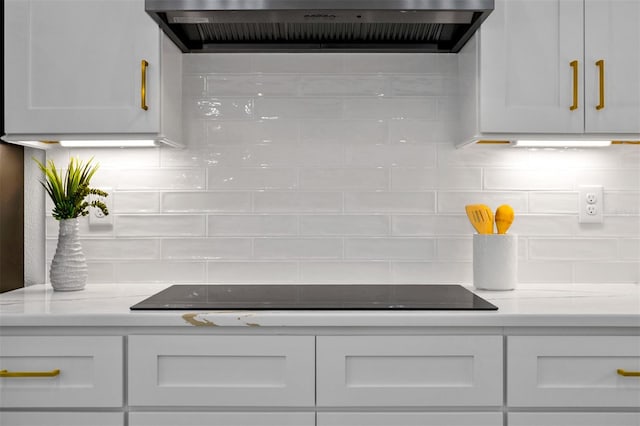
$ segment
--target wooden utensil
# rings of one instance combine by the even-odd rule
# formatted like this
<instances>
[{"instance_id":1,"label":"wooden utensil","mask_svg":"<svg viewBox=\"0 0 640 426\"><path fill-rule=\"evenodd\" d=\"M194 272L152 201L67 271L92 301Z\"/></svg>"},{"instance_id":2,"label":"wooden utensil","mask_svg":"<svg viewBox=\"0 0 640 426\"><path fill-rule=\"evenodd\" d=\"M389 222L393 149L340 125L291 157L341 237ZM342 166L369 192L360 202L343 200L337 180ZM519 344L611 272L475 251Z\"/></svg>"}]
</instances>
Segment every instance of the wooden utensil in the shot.
<instances>
[{"instance_id":1,"label":"wooden utensil","mask_svg":"<svg viewBox=\"0 0 640 426\"><path fill-rule=\"evenodd\" d=\"M495 215L495 220L497 229L499 234L506 234L514 219L514 211L512 207L508 205L502 205L497 208Z\"/></svg>"},{"instance_id":2,"label":"wooden utensil","mask_svg":"<svg viewBox=\"0 0 640 426\"><path fill-rule=\"evenodd\" d=\"M483 204L473 204L471 205L466 205L465 210L470 221L473 226L479 234L493 234L493 225L494 219L492 210L487 206Z\"/></svg>"}]
</instances>

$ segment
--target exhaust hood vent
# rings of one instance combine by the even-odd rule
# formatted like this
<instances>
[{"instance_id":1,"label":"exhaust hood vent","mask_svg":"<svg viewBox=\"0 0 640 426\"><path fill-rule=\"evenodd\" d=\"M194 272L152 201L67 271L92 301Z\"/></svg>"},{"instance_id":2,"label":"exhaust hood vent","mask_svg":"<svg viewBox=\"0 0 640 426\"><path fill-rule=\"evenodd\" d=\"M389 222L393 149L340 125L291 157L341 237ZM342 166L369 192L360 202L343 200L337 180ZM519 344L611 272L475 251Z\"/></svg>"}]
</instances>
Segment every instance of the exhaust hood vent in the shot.
<instances>
[{"instance_id":1,"label":"exhaust hood vent","mask_svg":"<svg viewBox=\"0 0 640 426\"><path fill-rule=\"evenodd\" d=\"M243 52L304 52L317 51L457 53L463 46L493 9L493 0L247 0L146 0L146 11L184 53Z\"/></svg>"}]
</instances>

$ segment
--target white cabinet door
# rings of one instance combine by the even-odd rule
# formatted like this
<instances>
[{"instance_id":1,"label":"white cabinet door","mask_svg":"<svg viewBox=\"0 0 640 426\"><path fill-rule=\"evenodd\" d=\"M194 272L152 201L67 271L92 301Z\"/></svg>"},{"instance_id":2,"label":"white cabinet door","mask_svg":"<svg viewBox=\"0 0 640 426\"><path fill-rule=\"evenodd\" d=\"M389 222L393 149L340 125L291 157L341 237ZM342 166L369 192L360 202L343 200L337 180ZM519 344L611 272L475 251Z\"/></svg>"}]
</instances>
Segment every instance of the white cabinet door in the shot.
<instances>
[{"instance_id":1,"label":"white cabinet door","mask_svg":"<svg viewBox=\"0 0 640 426\"><path fill-rule=\"evenodd\" d=\"M583 46L583 0L552 0L542 1L520 0L495 0L495 9L480 29L480 91L481 95L480 124L482 132L540 133L583 133L584 123L582 91L583 81L582 64ZM577 108L571 109L574 99L574 72L571 64L577 60Z\"/></svg>"},{"instance_id":2,"label":"white cabinet door","mask_svg":"<svg viewBox=\"0 0 640 426\"><path fill-rule=\"evenodd\" d=\"M104 133L150 133L159 131L160 30L144 10L144 0L5 0L5 130L7 134ZM149 110L141 109L142 59L149 63L146 73L146 101Z\"/></svg>"},{"instance_id":3,"label":"white cabinet door","mask_svg":"<svg viewBox=\"0 0 640 426\"><path fill-rule=\"evenodd\" d=\"M502 336L317 336L317 406L407 406L420 407L429 406L502 406Z\"/></svg>"},{"instance_id":4,"label":"white cabinet door","mask_svg":"<svg viewBox=\"0 0 640 426\"><path fill-rule=\"evenodd\" d=\"M213 425L226 426L315 426L315 412L310 412L303 413L297 412L218 412L214 413L210 412L169 412L153 413L133 412L129 414L129 426L209 426Z\"/></svg>"},{"instance_id":5,"label":"white cabinet door","mask_svg":"<svg viewBox=\"0 0 640 426\"><path fill-rule=\"evenodd\" d=\"M585 0L585 77L585 121L585 131L595 133L602 132L636 133L640 132L640 25L640 0ZM601 69L603 69L603 76L601 81ZM599 66L598 61L603 61ZM596 108L602 103L601 108Z\"/></svg>"},{"instance_id":6,"label":"white cabinet door","mask_svg":"<svg viewBox=\"0 0 640 426\"><path fill-rule=\"evenodd\" d=\"M360 412L319 412L317 415L317 426L503 426L503 417L501 412L460 412L456 413L448 412L412 413L394 412L372 412L368 413Z\"/></svg>"},{"instance_id":7,"label":"white cabinet door","mask_svg":"<svg viewBox=\"0 0 640 426\"><path fill-rule=\"evenodd\" d=\"M0 378L0 407L121 407L123 403L123 349L122 336L0 336L0 370L4 371Z\"/></svg>"},{"instance_id":8,"label":"white cabinet door","mask_svg":"<svg viewBox=\"0 0 640 426\"><path fill-rule=\"evenodd\" d=\"M521 413L508 413L508 426L607 426L636 426L640 425L640 413L624 413L604 412L596 413L592 412L588 413Z\"/></svg>"},{"instance_id":9,"label":"white cabinet door","mask_svg":"<svg viewBox=\"0 0 640 426\"><path fill-rule=\"evenodd\" d=\"M618 370L633 372L640 372L640 336L509 336L507 342L507 404L511 407L630 407L637 408L640 401L640 377L619 375Z\"/></svg>"},{"instance_id":10,"label":"white cabinet door","mask_svg":"<svg viewBox=\"0 0 640 426\"><path fill-rule=\"evenodd\" d=\"M124 413L85 412L79 413L80 412L0 412L0 425L5 426L124 426Z\"/></svg>"},{"instance_id":11,"label":"white cabinet door","mask_svg":"<svg viewBox=\"0 0 640 426\"><path fill-rule=\"evenodd\" d=\"M313 406L315 393L314 378L314 350L315 340L313 336L129 336L129 406Z\"/></svg>"}]
</instances>

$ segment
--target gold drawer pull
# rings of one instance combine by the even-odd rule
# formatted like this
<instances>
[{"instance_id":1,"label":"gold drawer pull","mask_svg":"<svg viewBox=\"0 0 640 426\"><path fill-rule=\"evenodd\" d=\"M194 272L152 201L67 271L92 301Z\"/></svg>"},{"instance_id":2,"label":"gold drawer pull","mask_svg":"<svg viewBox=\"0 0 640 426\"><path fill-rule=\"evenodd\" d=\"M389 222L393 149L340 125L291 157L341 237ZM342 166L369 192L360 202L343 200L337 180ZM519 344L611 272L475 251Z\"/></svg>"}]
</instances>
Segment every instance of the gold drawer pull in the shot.
<instances>
[{"instance_id":1,"label":"gold drawer pull","mask_svg":"<svg viewBox=\"0 0 640 426\"><path fill-rule=\"evenodd\" d=\"M578 109L578 82L579 78L578 67L578 62L579 61L575 60L570 62L570 66L573 71L573 79L572 77L573 85L573 94L572 105L568 108L572 111Z\"/></svg>"},{"instance_id":2,"label":"gold drawer pull","mask_svg":"<svg viewBox=\"0 0 640 426\"><path fill-rule=\"evenodd\" d=\"M144 111L148 110L148 107L146 103L146 80L147 82L146 74L148 65L149 65L147 61L143 59L141 62L141 109L146 110Z\"/></svg>"},{"instance_id":3,"label":"gold drawer pull","mask_svg":"<svg viewBox=\"0 0 640 426\"><path fill-rule=\"evenodd\" d=\"M617 369L617 374L622 376L629 377L640 377L640 371L627 371L623 369Z\"/></svg>"},{"instance_id":4,"label":"gold drawer pull","mask_svg":"<svg viewBox=\"0 0 640 426\"><path fill-rule=\"evenodd\" d=\"M604 60L600 59L595 63L599 70L599 103L596 107L596 110L600 110L605 108L605 85L604 74L605 70L604 69L605 65Z\"/></svg>"},{"instance_id":5,"label":"gold drawer pull","mask_svg":"<svg viewBox=\"0 0 640 426\"><path fill-rule=\"evenodd\" d=\"M21 377L54 377L60 374L60 369L53 369L55 370L39 372L12 371L4 370L0 370L0 378Z\"/></svg>"}]
</instances>

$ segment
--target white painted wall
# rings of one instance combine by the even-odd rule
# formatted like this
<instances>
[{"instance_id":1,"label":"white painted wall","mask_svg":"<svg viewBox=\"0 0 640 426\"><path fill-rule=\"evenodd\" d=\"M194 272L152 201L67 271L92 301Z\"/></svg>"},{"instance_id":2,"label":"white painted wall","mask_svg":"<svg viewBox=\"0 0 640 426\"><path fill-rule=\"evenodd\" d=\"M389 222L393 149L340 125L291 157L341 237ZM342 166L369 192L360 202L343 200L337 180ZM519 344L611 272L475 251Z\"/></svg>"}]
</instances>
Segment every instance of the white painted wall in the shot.
<instances>
[{"instance_id":1,"label":"white painted wall","mask_svg":"<svg viewBox=\"0 0 640 426\"><path fill-rule=\"evenodd\" d=\"M640 282L640 147L619 146L598 150L529 151L497 146L474 146L455 151L451 134L459 122L454 100L457 91L455 55L399 54L201 54L184 56L184 106L188 149L51 149L46 155L64 165L70 155L94 156L102 164L93 185L112 188L114 228L90 230L85 217L82 226L83 245L90 264L90 282L149 282L186 283L213 282L356 283L468 283L472 281L471 248L472 228L463 212L466 203L512 204L517 216L511 232L520 235L520 283ZM577 185L603 184L605 219L602 225L579 225L577 219ZM47 215L47 263L54 256L57 222Z\"/></svg>"}]
</instances>

